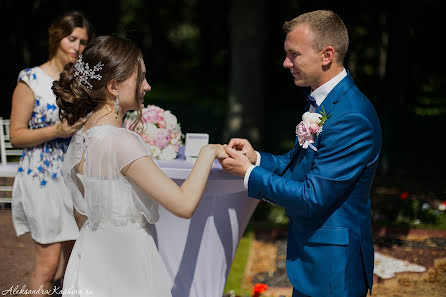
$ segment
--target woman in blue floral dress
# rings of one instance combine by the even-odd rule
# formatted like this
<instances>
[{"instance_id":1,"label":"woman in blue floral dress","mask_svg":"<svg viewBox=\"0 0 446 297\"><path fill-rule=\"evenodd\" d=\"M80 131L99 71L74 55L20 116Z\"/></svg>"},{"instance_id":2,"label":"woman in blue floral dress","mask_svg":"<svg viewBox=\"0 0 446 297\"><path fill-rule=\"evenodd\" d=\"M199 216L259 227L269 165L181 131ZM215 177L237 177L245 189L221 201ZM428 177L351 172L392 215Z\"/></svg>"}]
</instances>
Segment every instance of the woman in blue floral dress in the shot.
<instances>
[{"instance_id":1,"label":"woman in blue floral dress","mask_svg":"<svg viewBox=\"0 0 446 297\"><path fill-rule=\"evenodd\" d=\"M12 217L17 236L30 232L35 244L35 264L28 289L38 289L43 285L43 290L52 288L60 257L63 252L66 262L79 231L74 218L72 199L61 174L62 164L72 134L80 128L84 121L81 120L71 126L59 120L59 110L56 104L56 98L51 88L54 80L58 80L63 68L67 63L76 61L88 42L94 35L93 28L86 18L79 12L69 12L52 23L49 29L49 60L40 66L23 70L19 73L18 82L13 94L12 103L10 132L11 142L14 147L24 148L17 175L14 181L12 207Z\"/></svg>"}]
</instances>

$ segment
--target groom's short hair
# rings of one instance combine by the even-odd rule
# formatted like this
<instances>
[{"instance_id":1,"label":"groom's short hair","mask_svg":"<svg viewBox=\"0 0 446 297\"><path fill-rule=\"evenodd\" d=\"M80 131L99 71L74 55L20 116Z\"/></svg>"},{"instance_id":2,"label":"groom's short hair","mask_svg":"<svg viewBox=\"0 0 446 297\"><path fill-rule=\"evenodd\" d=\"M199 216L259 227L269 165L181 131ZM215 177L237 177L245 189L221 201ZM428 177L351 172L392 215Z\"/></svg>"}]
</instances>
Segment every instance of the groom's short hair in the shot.
<instances>
[{"instance_id":1,"label":"groom's short hair","mask_svg":"<svg viewBox=\"0 0 446 297\"><path fill-rule=\"evenodd\" d=\"M313 49L316 51L320 51L327 46L333 46L337 55L335 58L337 62L342 65L348 50L349 41L347 29L341 18L332 11L328 10L318 10L302 14L283 24L283 30L287 33L291 32L300 25L307 25L314 37L313 44Z\"/></svg>"}]
</instances>

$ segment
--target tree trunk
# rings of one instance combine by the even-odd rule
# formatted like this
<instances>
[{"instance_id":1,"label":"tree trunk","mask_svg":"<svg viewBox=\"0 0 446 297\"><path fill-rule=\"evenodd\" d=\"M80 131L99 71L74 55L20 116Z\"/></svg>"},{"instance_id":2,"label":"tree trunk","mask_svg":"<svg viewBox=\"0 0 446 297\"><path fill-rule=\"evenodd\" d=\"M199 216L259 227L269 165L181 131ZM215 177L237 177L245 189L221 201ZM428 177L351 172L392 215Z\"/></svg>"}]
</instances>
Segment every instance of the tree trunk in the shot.
<instances>
[{"instance_id":1,"label":"tree trunk","mask_svg":"<svg viewBox=\"0 0 446 297\"><path fill-rule=\"evenodd\" d=\"M381 161L382 174L385 175L391 171L397 174L401 156L398 152L404 151L405 140L402 134L410 124L409 119L409 108L413 100L409 83L411 80L411 68L408 48L410 48L410 26L409 22L410 14L410 5L391 5L387 7L388 11L387 19L388 29L388 45L386 61L385 80L385 85L386 89L382 89L385 94L384 113L382 125L383 133L383 143Z\"/></svg>"},{"instance_id":2,"label":"tree trunk","mask_svg":"<svg viewBox=\"0 0 446 297\"><path fill-rule=\"evenodd\" d=\"M265 59L267 35L266 14L266 0L246 0L244 1L233 1L230 19L231 45L231 63L229 97L229 107L223 139L228 140L232 137L239 137L248 138L255 148L261 140L261 134L265 119L263 118L265 92L264 88L265 80L265 70L264 63Z\"/></svg>"}]
</instances>

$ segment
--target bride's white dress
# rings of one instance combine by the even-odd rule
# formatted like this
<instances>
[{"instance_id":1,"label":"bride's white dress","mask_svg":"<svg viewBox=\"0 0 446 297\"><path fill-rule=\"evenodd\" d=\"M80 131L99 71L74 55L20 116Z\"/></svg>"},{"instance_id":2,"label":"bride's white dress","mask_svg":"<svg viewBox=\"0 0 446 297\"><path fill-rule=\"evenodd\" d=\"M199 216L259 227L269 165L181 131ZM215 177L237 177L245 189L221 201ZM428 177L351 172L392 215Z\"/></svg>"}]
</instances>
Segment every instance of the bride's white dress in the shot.
<instances>
[{"instance_id":1,"label":"bride's white dress","mask_svg":"<svg viewBox=\"0 0 446 297\"><path fill-rule=\"evenodd\" d=\"M150 231L154 224L158 219L158 204L119 172L124 166L139 158L151 155L151 151L139 135L126 129L109 126L94 126L84 133L81 128L73 137L65 157L63 168L65 181L73 196L73 203L78 212L86 215L88 219L81 230L72 252L65 274L63 288L64 296L101 296L108 297L137 296L171 297L167 274ZM75 165L79 163L83 155L84 161L82 175L76 172Z\"/></svg>"}]
</instances>

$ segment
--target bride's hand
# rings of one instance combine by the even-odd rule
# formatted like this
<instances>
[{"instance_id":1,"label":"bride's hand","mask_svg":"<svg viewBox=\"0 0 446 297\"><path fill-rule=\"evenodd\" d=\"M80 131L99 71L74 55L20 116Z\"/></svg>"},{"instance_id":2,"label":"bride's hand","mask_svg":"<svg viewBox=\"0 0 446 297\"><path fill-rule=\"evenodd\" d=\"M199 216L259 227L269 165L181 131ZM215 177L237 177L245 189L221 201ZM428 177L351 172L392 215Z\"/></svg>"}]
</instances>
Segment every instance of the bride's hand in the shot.
<instances>
[{"instance_id":1,"label":"bride's hand","mask_svg":"<svg viewBox=\"0 0 446 297\"><path fill-rule=\"evenodd\" d=\"M212 151L214 154L214 158L216 158L220 160L223 159L227 158L228 156L222 145L218 144L209 144L205 146L205 149Z\"/></svg>"}]
</instances>

